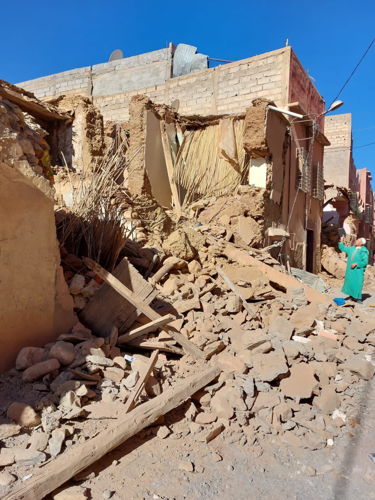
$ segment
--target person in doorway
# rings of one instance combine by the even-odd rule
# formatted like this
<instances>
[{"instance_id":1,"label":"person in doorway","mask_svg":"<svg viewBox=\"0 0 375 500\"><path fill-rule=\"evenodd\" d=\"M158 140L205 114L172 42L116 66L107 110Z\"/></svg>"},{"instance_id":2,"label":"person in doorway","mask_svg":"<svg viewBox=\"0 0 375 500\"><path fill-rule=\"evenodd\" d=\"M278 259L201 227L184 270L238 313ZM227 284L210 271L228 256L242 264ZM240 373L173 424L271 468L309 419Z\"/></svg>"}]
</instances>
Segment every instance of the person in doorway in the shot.
<instances>
[{"instance_id":1,"label":"person in doorway","mask_svg":"<svg viewBox=\"0 0 375 500\"><path fill-rule=\"evenodd\" d=\"M369 253L366 247L366 238L359 238L354 242L354 246L345 246L341 241L338 245L339 250L343 252L347 255L347 265L344 283L342 290L342 292L349 295L351 299L358 303L362 303L362 291L363 287L365 270L369 260Z\"/></svg>"}]
</instances>

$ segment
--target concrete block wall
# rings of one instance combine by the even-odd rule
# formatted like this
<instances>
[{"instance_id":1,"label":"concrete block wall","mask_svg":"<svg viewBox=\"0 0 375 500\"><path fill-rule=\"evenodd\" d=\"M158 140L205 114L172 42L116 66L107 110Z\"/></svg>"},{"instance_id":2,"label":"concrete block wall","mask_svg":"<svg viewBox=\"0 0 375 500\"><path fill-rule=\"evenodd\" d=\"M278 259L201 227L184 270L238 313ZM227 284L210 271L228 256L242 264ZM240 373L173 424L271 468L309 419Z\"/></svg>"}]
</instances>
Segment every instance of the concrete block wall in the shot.
<instances>
[{"instance_id":1,"label":"concrete block wall","mask_svg":"<svg viewBox=\"0 0 375 500\"><path fill-rule=\"evenodd\" d=\"M286 105L287 99L286 84L284 80L285 73L284 68L290 52L287 48L232 63L171 79L162 84L110 96L94 96L94 103L101 111L105 120L128 120L129 115L128 108L131 97L140 94L145 94L156 103L163 104L170 104L178 98L180 104L178 112L185 115L199 114L203 115L227 113L240 113L250 106L254 98L265 97L273 100L280 105Z\"/></svg>"},{"instance_id":2,"label":"concrete block wall","mask_svg":"<svg viewBox=\"0 0 375 500\"><path fill-rule=\"evenodd\" d=\"M273 100L279 105L286 105L288 101L288 71L291 51L288 47L224 65L171 79L172 61L172 47L137 56L57 74L22 83L18 85L35 93L37 97L48 98L63 94L79 94L92 96L93 102L103 114L104 120L127 121L129 117L129 103L132 95L145 94L158 104L171 104L176 98L180 101L179 113L184 114L214 114L243 112L251 103L254 98L263 97Z\"/></svg>"},{"instance_id":3,"label":"concrete block wall","mask_svg":"<svg viewBox=\"0 0 375 500\"><path fill-rule=\"evenodd\" d=\"M165 82L171 75L172 47L139 55L99 64L71 70L19 83L18 86L34 93L39 99L50 98L63 94L80 94L86 96L103 96L130 91L136 89Z\"/></svg>"}]
</instances>

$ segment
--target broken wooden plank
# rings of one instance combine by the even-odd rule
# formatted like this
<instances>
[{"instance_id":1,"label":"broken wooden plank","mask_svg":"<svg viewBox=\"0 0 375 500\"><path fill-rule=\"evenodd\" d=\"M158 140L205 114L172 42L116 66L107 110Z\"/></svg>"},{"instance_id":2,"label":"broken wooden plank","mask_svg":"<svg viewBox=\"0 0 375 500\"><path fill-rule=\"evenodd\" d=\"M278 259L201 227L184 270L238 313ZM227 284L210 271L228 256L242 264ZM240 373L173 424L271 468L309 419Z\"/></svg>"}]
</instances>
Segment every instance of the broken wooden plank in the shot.
<instances>
[{"instance_id":1,"label":"broken wooden plank","mask_svg":"<svg viewBox=\"0 0 375 500\"><path fill-rule=\"evenodd\" d=\"M21 110L45 121L54 121L59 120L69 122L73 121L71 116L67 113L62 112L52 105L41 101L32 94L16 86L2 80L0 80L0 96L19 106Z\"/></svg>"},{"instance_id":2,"label":"broken wooden plank","mask_svg":"<svg viewBox=\"0 0 375 500\"><path fill-rule=\"evenodd\" d=\"M253 309L246 301L246 299L240 290L233 282L225 273L221 268L217 267L216 269L219 275L224 281L226 284L232 291L242 302L244 308L252 317L255 314Z\"/></svg>"},{"instance_id":3,"label":"broken wooden plank","mask_svg":"<svg viewBox=\"0 0 375 500\"><path fill-rule=\"evenodd\" d=\"M166 274L179 264L185 264L186 266L186 262L183 260L173 256L171 256L164 261L163 265L149 280L150 283L155 284L159 282Z\"/></svg>"},{"instance_id":4,"label":"broken wooden plank","mask_svg":"<svg viewBox=\"0 0 375 500\"><path fill-rule=\"evenodd\" d=\"M134 408L141 393L144 388L147 381L153 370L156 363L159 352L160 351L156 350L152 354L150 358L149 363L146 370L140 378L137 383L134 390L130 395L125 404L124 413L128 413L130 411Z\"/></svg>"},{"instance_id":5,"label":"broken wooden plank","mask_svg":"<svg viewBox=\"0 0 375 500\"><path fill-rule=\"evenodd\" d=\"M172 314L167 314L146 324L132 330L125 334L118 337L117 343L120 344L130 342L135 339L139 337L148 333L156 331L156 330L161 327L176 319Z\"/></svg>"},{"instance_id":6,"label":"broken wooden plank","mask_svg":"<svg viewBox=\"0 0 375 500\"><path fill-rule=\"evenodd\" d=\"M143 302L137 295L130 290L111 274L91 259L84 257L83 260L86 265L107 283L113 287L118 293L132 304L151 320L159 319L161 316L148 305ZM181 334L171 327L165 326L165 331L177 341L185 350L187 352L197 359L204 359L204 354L197 346Z\"/></svg>"},{"instance_id":7,"label":"broken wooden plank","mask_svg":"<svg viewBox=\"0 0 375 500\"><path fill-rule=\"evenodd\" d=\"M179 220L181 216L181 207L179 195L177 186L175 180L174 170L175 170L170 147L169 141L167 133L165 129L165 124L162 120L160 123L160 129L163 149L165 160L168 177L172 195L172 199L176 214Z\"/></svg>"},{"instance_id":8,"label":"broken wooden plank","mask_svg":"<svg viewBox=\"0 0 375 500\"><path fill-rule=\"evenodd\" d=\"M113 326L116 326L121 334L125 333L132 325L139 314L136 307L118 295L114 289L109 285L103 284L80 313L80 319L96 334L105 337L110 335ZM112 274L128 288L132 290L142 301L148 304L155 298L158 293L125 258L118 265Z\"/></svg>"},{"instance_id":9,"label":"broken wooden plank","mask_svg":"<svg viewBox=\"0 0 375 500\"><path fill-rule=\"evenodd\" d=\"M181 356L185 353L181 348L171 344L165 342L148 340L143 340L138 338L133 341L128 343L128 347L139 349L149 350L153 350L157 349L160 351L178 355Z\"/></svg>"},{"instance_id":10,"label":"broken wooden plank","mask_svg":"<svg viewBox=\"0 0 375 500\"><path fill-rule=\"evenodd\" d=\"M80 445L70 448L34 473L17 488L3 497L4 500L33 500L43 498L77 474L91 465L111 451L146 427L152 424L159 418L180 405L201 389L213 381L220 373L220 369L214 365L201 371L191 377L185 379L158 396L137 407L129 413L117 419L113 425L96 436Z\"/></svg>"}]
</instances>

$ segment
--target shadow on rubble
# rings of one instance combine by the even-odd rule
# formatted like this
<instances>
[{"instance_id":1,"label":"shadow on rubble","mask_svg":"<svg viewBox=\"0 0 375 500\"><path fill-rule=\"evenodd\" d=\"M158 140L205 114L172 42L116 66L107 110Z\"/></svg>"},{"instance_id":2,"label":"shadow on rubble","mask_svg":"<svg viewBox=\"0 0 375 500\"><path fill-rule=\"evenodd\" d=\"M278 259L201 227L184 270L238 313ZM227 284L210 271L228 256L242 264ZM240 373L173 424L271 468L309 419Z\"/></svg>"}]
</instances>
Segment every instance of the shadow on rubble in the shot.
<instances>
[{"instance_id":1,"label":"shadow on rubble","mask_svg":"<svg viewBox=\"0 0 375 500\"><path fill-rule=\"evenodd\" d=\"M351 420L354 428L349 444L345 449L346 451L344 456L338 468L338 477L335 483L333 490L334 495L333 496L334 499L343 499L348 498L347 493L348 487L351 481L351 474L355 465L357 453L366 453L366 450L357 450L360 443L361 431L361 426L363 423L366 409L368 405L368 401L371 390L371 381L368 381L365 385L362 392L358 411L355 418Z\"/></svg>"}]
</instances>

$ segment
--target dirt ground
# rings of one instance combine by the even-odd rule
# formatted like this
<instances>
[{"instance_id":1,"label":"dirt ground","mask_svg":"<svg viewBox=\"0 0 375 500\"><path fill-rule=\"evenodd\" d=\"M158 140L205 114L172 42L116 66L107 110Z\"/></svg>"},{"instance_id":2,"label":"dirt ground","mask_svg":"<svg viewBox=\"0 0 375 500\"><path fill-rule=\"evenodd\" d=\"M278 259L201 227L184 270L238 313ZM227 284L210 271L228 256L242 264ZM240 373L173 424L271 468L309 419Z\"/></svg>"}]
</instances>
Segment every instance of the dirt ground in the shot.
<instances>
[{"instance_id":1,"label":"dirt ground","mask_svg":"<svg viewBox=\"0 0 375 500\"><path fill-rule=\"evenodd\" d=\"M83 474L91 478L78 483L73 481L69 484L88 489L92 499L110 498L123 500L158 499L215 499L230 500L234 497L240 499L317 499L375 499L375 465L367 455L375 450L375 381L363 383L362 391L354 395L358 410L359 425L331 447L313 451L278 443L270 434L260 447L249 444L229 443L220 436L208 444L197 443L192 435L178 437L173 435L163 440L155 436L155 430L149 429L111 453ZM181 471L189 462L193 462L194 472Z\"/></svg>"}]
</instances>

